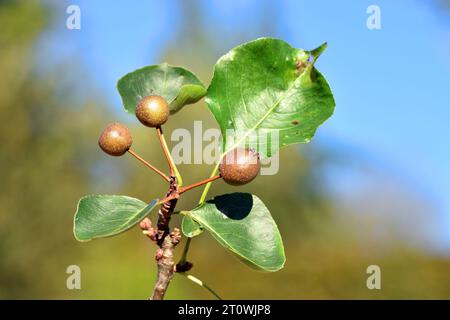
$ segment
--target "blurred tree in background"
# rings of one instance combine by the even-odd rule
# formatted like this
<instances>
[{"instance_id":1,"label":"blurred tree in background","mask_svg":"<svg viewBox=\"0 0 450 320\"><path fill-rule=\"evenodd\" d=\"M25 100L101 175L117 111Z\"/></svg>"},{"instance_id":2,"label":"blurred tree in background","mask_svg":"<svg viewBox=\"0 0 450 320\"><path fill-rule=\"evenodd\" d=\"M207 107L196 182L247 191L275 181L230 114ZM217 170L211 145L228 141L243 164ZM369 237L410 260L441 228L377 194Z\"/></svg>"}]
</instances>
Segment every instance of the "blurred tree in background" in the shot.
<instances>
[{"instance_id":1,"label":"blurred tree in background","mask_svg":"<svg viewBox=\"0 0 450 320\"><path fill-rule=\"evenodd\" d=\"M45 296L60 291L61 283L55 275L65 271L61 263L73 254L75 250L70 228L72 218L70 214L79 195L89 187L88 172L96 156L95 144L87 139L99 126L98 120L102 107L98 105L80 105L59 89L60 77L56 70L36 71L35 62L36 41L46 26L48 19L48 8L35 1L1 1L0 6L0 18L2 29L0 36L0 79L1 147L0 151L2 190L0 197L0 298L23 298ZM59 66L59 71L70 70L71 66Z\"/></svg>"},{"instance_id":2,"label":"blurred tree in background","mask_svg":"<svg viewBox=\"0 0 450 320\"><path fill-rule=\"evenodd\" d=\"M100 95L83 80L88 77L74 60L47 69L37 68L36 43L49 24L53 7L37 1L0 1L0 102L1 124L0 173L2 184L0 199L0 298L144 298L148 296L155 276L153 257L154 248L137 229L114 238L93 241L87 245L75 241L72 234L72 221L78 197L91 192L126 194L146 201L163 195L165 186L153 173L142 168L132 158L117 159L104 155L97 149L97 137L107 122L114 120L116 115L105 106ZM253 272L236 260L205 233L193 240L190 258L194 263L193 273L209 284L225 298L450 298L449 261L412 246L404 239L385 217L365 214L371 212L372 201L385 201L390 209L398 198L396 193L391 199L383 194L374 196L373 189L364 190L359 196L366 201L343 206L330 194L322 173L328 165L345 166L339 154L346 151L313 142L312 145L286 148L280 153L280 172L274 176L262 176L241 190L254 193L264 200L277 221L286 246L287 263L285 269L273 274ZM276 29L264 15L271 12L271 2L265 2L261 26L237 37L223 37L220 41L207 33L197 1L178 1L184 20L177 38L162 52L160 61L147 61L150 65L164 61L189 68L209 84L213 63L229 48L241 42L263 35L276 36ZM193 121L202 120L204 129L216 127L214 120L202 101L173 116L167 125L166 134L179 127L193 131ZM159 152L151 152L159 146L153 133L130 118L135 150L159 167L164 168L165 164ZM175 277L167 298L211 298L205 291L181 277ZM180 165L187 184L208 177L211 167L204 165ZM66 267L72 264L80 265L82 272L82 290L69 291L66 287ZM366 267L377 263L382 269L382 290L368 290L366 286ZM197 190L183 199L179 207L194 207L202 190ZM419 206L409 193L401 195L410 205L400 207L412 214ZM231 192L231 187L217 181L209 195ZM82 99L72 92L83 92ZM214 25L215 33L221 27Z\"/></svg>"}]
</instances>

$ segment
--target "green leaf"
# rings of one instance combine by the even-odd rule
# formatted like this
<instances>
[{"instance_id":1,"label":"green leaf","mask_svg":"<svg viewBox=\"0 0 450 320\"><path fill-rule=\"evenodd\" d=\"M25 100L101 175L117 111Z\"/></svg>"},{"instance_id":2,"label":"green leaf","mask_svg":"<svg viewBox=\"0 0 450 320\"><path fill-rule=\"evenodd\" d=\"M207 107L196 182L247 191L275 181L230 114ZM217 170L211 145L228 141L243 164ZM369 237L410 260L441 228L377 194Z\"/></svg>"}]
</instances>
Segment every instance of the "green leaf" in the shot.
<instances>
[{"instance_id":1,"label":"green leaf","mask_svg":"<svg viewBox=\"0 0 450 320\"><path fill-rule=\"evenodd\" d=\"M320 72L314 68L314 63L319 55L326 49L326 43L311 52L294 48L282 40L267 38L261 38L236 47L219 59L215 66L213 78L207 92L206 101L211 111L219 124L227 146L224 151L229 150L244 142L251 145L264 155L269 157L284 146L297 143L306 143L310 141L319 125L320 125L333 114L335 104L332 92L327 82ZM237 141L231 141L226 135L226 130L234 130ZM272 134L279 134L278 141L270 140ZM256 138L258 134L263 135L268 135L268 140Z\"/></svg>"},{"instance_id":2,"label":"green leaf","mask_svg":"<svg viewBox=\"0 0 450 320\"><path fill-rule=\"evenodd\" d=\"M327 47L327 43L326 42L324 43L318 47L310 51L310 53L313 57L313 59L317 60L318 57L325 51Z\"/></svg>"},{"instance_id":3,"label":"green leaf","mask_svg":"<svg viewBox=\"0 0 450 320\"><path fill-rule=\"evenodd\" d=\"M191 104L196 102L205 96L206 90L204 86L202 85L187 84L182 86L178 94L174 100L169 104L170 110L172 114L180 110L184 105Z\"/></svg>"},{"instance_id":4,"label":"green leaf","mask_svg":"<svg viewBox=\"0 0 450 320\"><path fill-rule=\"evenodd\" d=\"M204 230L201 226L201 225L188 216L184 216L183 218L181 227L183 234L187 237L191 238L200 235L203 231Z\"/></svg>"},{"instance_id":5,"label":"green leaf","mask_svg":"<svg viewBox=\"0 0 450 320\"><path fill-rule=\"evenodd\" d=\"M159 200L155 199L148 204L138 199L126 196L112 195L90 195L80 198L74 220L74 232L75 238L79 241L88 241L96 238L112 236L125 231L137 224L150 213L157 204Z\"/></svg>"},{"instance_id":6,"label":"green leaf","mask_svg":"<svg viewBox=\"0 0 450 320\"><path fill-rule=\"evenodd\" d=\"M257 196L246 193L234 193L218 196L206 202L192 211L185 212L186 215L193 219L212 234L213 237L222 245L233 252L242 261L253 268L266 271L276 271L282 268L285 262L285 257L283 245L280 233L269 211L263 203Z\"/></svg>"},{"instance_id":7,"label":"green leaf","mask_svg":"<svg viewBox=\"0 0 450 320\"><path fill-rule=\"evenodd\" d=\"M136 106L143 97L150 95L158 95L164 97L169 104L170 112L172 114L180 110L184 105L194 103L201 99L206 93L205 87L195 75L186 69L169 65L166 63L149 66L139 69L127 74L118 81L117 87L125 110L130 113L134 114Z\"/></svg>"}]
</instances>

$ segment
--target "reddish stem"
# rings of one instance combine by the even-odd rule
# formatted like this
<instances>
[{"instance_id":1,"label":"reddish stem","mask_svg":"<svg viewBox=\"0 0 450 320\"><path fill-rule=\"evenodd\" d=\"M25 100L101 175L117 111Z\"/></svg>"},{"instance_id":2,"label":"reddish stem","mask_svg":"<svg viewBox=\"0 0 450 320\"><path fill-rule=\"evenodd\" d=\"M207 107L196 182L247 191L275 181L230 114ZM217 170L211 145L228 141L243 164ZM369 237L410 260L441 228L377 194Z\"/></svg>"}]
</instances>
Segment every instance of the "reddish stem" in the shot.
<instances>
[{"instance_id":1,"label":"reddish stem","mask_svg":"<svg viewBox=\"0 0 450 320\"><path fill-rule=\"evenodd\" d=\"M160 199L158 203L161 204L168 202L172 200L180 198L179 197L179 193L177 192L175 193L170 195L166 197L161 200Z\"/></svg>"},{"instance_id":2,"label":"reddish stem","mask_svg":"<svg viewBox=\"0 0 450 320\"><path fill-rule=\"evenodd\" d=\"M170 178L160 170L145 160L131 149L129 149L128 152L146 166L157 173L162 177L168 182L170 182Z\"/></svg>"},{"instance_id":3,"label":"reddish stem","mask_svg":"<svg viewBox=\"0 0 450 320\"><path fill-rule=\"evenodd\" d=\"M216 175L216 176L209 178L199 182L193 184L186 187L180 189L179 194L181 194L192 189L197 187L208 183L218 179L222 176L219 175Z\"/></svg>"}]
</instances>

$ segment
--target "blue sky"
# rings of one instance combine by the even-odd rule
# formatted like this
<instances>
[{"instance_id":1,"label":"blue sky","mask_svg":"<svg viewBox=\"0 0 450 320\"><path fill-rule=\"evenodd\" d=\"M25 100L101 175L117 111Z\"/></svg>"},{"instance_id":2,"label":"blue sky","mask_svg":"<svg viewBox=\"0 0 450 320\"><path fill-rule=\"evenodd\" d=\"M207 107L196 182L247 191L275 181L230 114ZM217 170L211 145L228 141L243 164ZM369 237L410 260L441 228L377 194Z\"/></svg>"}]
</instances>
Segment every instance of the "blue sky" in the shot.
<instances>
[{"instance_id":1,"label":"blue sky","mask_svg":"<svg viewBox=\"0 0 450 320\"><path fill-rule=\"evenodd\" d=\"M335 115L319 130L318 138L327 141L340 141L371 156L375 162L400 176L420 193L433 200L439 214L440 239L450 245L450 158L450 126L446 123L450 118L450 9L444 11L439 1L387 0L365 1L275 1L268 5L258 0L201 1L205 19L221 26L219 37L232 40L245 31L252 36L276 36L284 39L296 47L312 49L326 40L330 46L318 62L318 67L326 76L334 91L337 104ZM159 56L162 49L175 39L182 16L176 1L130 1L85 0L69 2L80 6L82 15L82 29L78 31L65 30L65 6L61 5L61 17L55 20L54 31L47 38L54 59L71 55L88 67L90 79L110 98L111 107L120 110L120 102L115 86L118 79L126 73L144 65L160 63ZM373 3L381 8L381 30L367 30L366 25L366 8ZM275 19L275 29L268 34L252 34L251 29L257 30L262 19Z\"/></svg>"}]
</instances>

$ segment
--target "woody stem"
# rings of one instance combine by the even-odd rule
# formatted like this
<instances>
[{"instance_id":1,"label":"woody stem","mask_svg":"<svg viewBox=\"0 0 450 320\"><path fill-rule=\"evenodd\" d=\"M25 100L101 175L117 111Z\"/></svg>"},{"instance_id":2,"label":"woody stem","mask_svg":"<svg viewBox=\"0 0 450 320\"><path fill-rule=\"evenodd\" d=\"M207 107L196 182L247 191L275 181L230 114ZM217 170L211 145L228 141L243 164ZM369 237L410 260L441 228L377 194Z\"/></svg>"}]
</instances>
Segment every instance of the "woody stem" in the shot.
<instances>
[{"instance_id":1,"label":"woody stem","mask_svg":"<svg viewBox=\"0 0 450 320\"><path fill-rule=\"evenodd\" d=\"M162 300L167 292L167 289L173 276L175 267L174 256L174 249L181 237L180 231L176 228L170 233L169 223L177 202L178 198L174 198L169 201L162 203L158 215L157 230L156 228L157 236L156 242L159 247L156 257L157 269L158 267L157 278L150 300ZM175 179L171 179L171 184L166 196L168 198L177 193L177 188Z\"/></svg>"}]
</instances>

